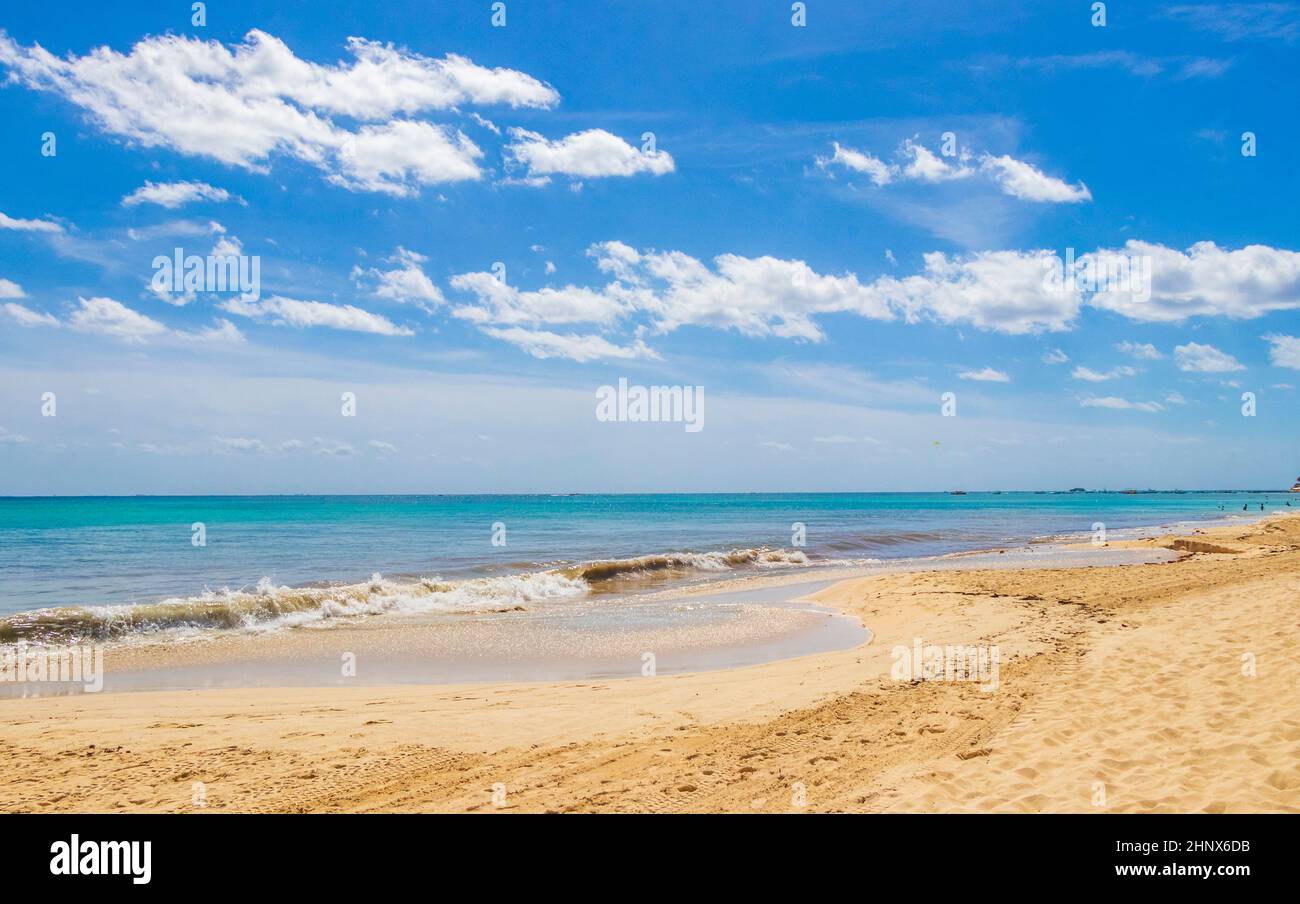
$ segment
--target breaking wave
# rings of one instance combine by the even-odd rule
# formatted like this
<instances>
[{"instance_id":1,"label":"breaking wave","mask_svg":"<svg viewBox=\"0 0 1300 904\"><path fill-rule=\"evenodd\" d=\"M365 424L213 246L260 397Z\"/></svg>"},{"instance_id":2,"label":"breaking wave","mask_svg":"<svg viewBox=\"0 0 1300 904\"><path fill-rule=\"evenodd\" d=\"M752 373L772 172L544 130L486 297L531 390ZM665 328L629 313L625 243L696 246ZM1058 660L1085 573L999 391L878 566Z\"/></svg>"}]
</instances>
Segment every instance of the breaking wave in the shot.
<instances>
[{"instance_id":1,"label":"breaking wave","mask_svg":"<svg viewBox=\"0 0 1300 904\"><path fill-rule=\"evenodd\" d=\"M670 553L588 563L519 574L459 580L424 578L414 581L391 581L376 573L368 582L339 586L295 588L277 585L265 577L252 589L206 591L197 596L137 604L47 608L0 618L0 643L28 642L45 644L116 640L162 634L191 635L217 630L260 632L323 623L329 620L394 613L417 614L484 614L526 610L539 603L581 598L598 586L626 577L727 571L739 568L769 569L804 566L810 562L804 552L762 548L700 553Z\"/></svg>"},{"instance_id":2,"label":"breaking wave","mask_svg":"<svg viewBox=\"0 0 1300 904\"><path fill-rule=\"evenodd\" d=\"M562 574L592 583L608 581L631 576L643 576L659 572L725 571L741 567L774 568L809 565L808 557L801 551L772 550L761 548L701 553L671 553L593 562L560 569Z\"/></svg>"}]
</instances>

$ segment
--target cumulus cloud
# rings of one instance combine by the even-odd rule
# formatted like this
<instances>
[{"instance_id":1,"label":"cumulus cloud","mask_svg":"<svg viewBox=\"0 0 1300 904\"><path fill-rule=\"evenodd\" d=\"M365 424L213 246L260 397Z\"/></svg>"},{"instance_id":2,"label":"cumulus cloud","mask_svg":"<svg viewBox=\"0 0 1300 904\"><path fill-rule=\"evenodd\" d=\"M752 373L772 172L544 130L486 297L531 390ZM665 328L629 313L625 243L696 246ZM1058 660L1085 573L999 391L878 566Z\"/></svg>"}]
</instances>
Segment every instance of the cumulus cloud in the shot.
<instances>
[{"instance_id":1,"label":"cumulus cloud","mask_svg":"<svg viewBox=\"0 0 1300 904\"><path fill-rule=\"evenodd\" d=\"M442 305L445 301L443 294L422 269L427 257L399 246L394 255L385 261L396 266L385 270L374 268L368 270L354 269L353 276L359 285L368 280L373 281L372 291L375 296L402 303L410 303L430 312Z\"/></svg>"},{"instance_id":2,"label":"cumulus cloud","mask_svg":"<svg viewBox=\"0 0 1300 904\"><path fill-rule=\"evenodd\" d=\"M1270 343L1270 360L1273 365L1283 367L1300 370L1300 338L1281 334L1269 334L1263 338Z\"/></svg>"},{"instance_id":3,"label":"cumulus cloud","mask_svg":"<svg viewBox=\"0 0 1300 904\"><path fill-rule=\"evenodd\" d=\"M0 299L24 298L26 295L19 284L7 279L0 278Z\"/></svg>"},{"instance_id":4,"label":"cumulus cloud","mask_svg":"<svg viewBox=\"0 0 1300 904\"><path fill-rule=\"evenodd\" d=\"M154 204L171 210L188 203L199 201L225 202L231 199L230 193L224 189L216 188L207 183L194 181L187 182L157 183L146 181L144 185L122 199L122 207L133 207L142 204Z\"/></svg>"},{"instance_id":5,"label":"cumulus cloud","mask_svg":"<svg viewBox=\"0 0 1300 904\"><path fill-rule=\"evenodd\" d=\"M1136 375L1138 372L1135 368L1127 366L1120 366L1104 372L1099 372L1083 366L1077 366L1070 375L1075 379L1091 382L1102 382L1117 378Z\"/></svg>"},{"instance_id":6,"label":"cumulus cloud","mask_svg":"<svg viewBox=\"0 0 1300 904\"><path fill-rule=\"evenodd\" d=\"M102 130L149 148L159 147L265 173L274 156L287 156L321 169L331 181L346 187L404 195L415 193L423 185L480 178L476 159L483 153L458 129L403 117L467 105L502 104L512 107L550 108L560 99L553 88L522 72L482 67L459 55L436 59L355 36L347 41L352 61L323 65L299 58L279 38L254 29L236 46L177 35L145 37L124 54L103 46L83 56L57 57L38 45L23 46L0 33L0 62L12 80L32 89L55 93L85 111ZM355 130L334 122L335 115L361 123Z\"/></svg>"},{"instance_id":7,"label":"cumulus cloud","mask_svg":"<svg viewBox=\"0 0 1300 904\"><path fill-rule=\"evenodd\" d=\"M1212 346L1193 342L1175 347L1175 360L1180 370L1187 372L1208 373L1223 373L1239 371L1246 369L1234 357Z\"/></svg>"},{"instance_id":8,"label":"cumulus cloud","mask_svg":"<svg viewBox=\"0 0 1300 904\"><path fill-rule=\"evenodd\" d=\"M623 177L644 173L662 175L675 170L674 160L665 150L638 150L619 137L598 128L572 134L557 140L549 140L535 132L514 128L509 131L513 141L503 149L507 159L516 165L526 168L528 180L541 184L554 175L565 175L584 178Z\"/></svg>"},{"instance_id":9,"label":"cumulus cloud","mask_svg":"<svg viewBox=\"0 0 1300 904\"><path fill-rule=\"evenodd\" d=\"M1023 200L1048 203L1077 203L1091 200L1092 196L1086 186L1081 182L1073 186L1061 180L1046 174L1032 165L1005 155L997 157L987 155L981 159L981 169L989 173L1005 194Z\"/></svg>"},{"instance_id":10,"label":"cumulus cloud","mask_svg":"<svg viewBox=\"0 0 1300 904\"><path fill-rule=\"evenodd\" d=\"M203 342L243 342L244 336L227 320L219 319L214 326L194 331L175 330L154 319L127 307L114 299L104 297L78 298L78 306L67 319L67 325L75 331L108 336L132 344L142 344L156 340Z\"/></svg>"},{"instance_id":11,"label":"cumulus cloud","mask_svg":"<svg viewBox=\"0 0 1300 904\"><path fill-rule=\"evenodd\" d=\"M478 303L457 308L456 315L479 323L567 323L586 322L608 325L634 314L646 315L655 331L663 333L688 325L733 329L747 336L773 336L819 341L825 337L812 318L813 314L847 311L878 319L891 319L890 309L852 274L841 276L815 273L804 261L725 254L714 258L712 267L681 252L639 251L619 242L604 242L588 249L600 269L615 278L610 284L596 289L571 286L528 293L505 285L488 273L464 274L452 280L453 287L474 293Z\"/></svg>"},{"instance_id":12,"label":"cumulus cloud","mask_svg":"<svg viewBox=\"0 0 1300 904\"><path fill-rule=\"evenodd\" d=\"M89 299L79 298L79 309L74 311L69 319L69 326L76 331L102 334L134 343L140 343L150 338L165 335L169 330L160 322L137 312L110 298L97 297Z\"/></svg>"},{"instance_id":13,"label":"cumulus cloud","mask_svg":"<svg viewBox=\"0 0 1300 904\"><path fill-rule=\"evenodd\" d=\"M1055 256L1046 250L981 252L951 257L939 251L924 255L925 272L902 279L884 275L871 285L871 292L884 303L903 312L909 322L928 319L947 324L967 323L986 330L1020 334L1069 329L1082 304L1082 294L1073 286L1050 287L1043 278Z\"/></svg>"},{"instance_id":14,"label":"cumulus cloud","mask_svg":"<svg viewBox=\"0 0 1300 904\"><path fill-rule=\"evenodd\" d=\"M1051 250L985 251L956 255L934 252L924 255L922 271L909 276L883 275L866 282L853 273L821 274L801 260L721 254L706 262L679 251L639 250L616 240L592 245L587 252L610 281L597 286L568 285L528 290L509 285L488 272L463 273L451 278L450 287L471 297L454 305L452 315L483 327L532 327L586 323L609 329L634 327L661 334L689 326L733 330L748 337L773 337L818 342L825 338L819 316L848 313L869 319L965 325L1013 335L1070 330L1087 304L1110 309L1135 319L1150 319L1158 306L1206 315L1253 316L1289 302L1281 288L1247 299L1200 268L1180 285L1157 284L1147 300L1118 305L1113 282L1105 282L1097 292L1075 280L1050 279L1061 263ZM1120 342L1118 349L1142 360L1161 357L1154 346ZM1133 368L1118 367L1104 373L1081 368L1078 379L1111 379L1136 373ZM1140 248L1175 260L1191 257L1161 246L1130 242L1130 249ZM1253 257L1284 262L1295 253L1260 248ZM1278 286L1284 278L1259 272L1250 278L1256 286ZM1175 289L1202 299L1193 307L1172 299ZM1064 363L1069 357L1054 348L1042 357L1046 363Z\"/></svg>"},{"instance_id":15,"label":"cumulus cloud","mask_svg":"<svg viewBox=\"0 0 1300 904\"><path fill-rule=\"evenodd\" d=\"M1195 243L1185 252L1154 243L1130 240L1121 251L1103 250L1095 254L1150 258L1151 286L1126 286L1114 280L1090 297L1089 304L1139 321L1156 322L1178 322L1194 316L1224 316L1236 319L1251 319L1273 311L1300 308L1300 253L1255 244L1236 250L1224 249L1209 241ZM1143 288L1149 288L1149 298L1144 298Z\"/></svg>"},{"instance_id":16,"label":"cumulus cloud","mask_svg":"<svg viewBox=\"0 0 1300 904\"><path fill-rule=\"evenodd\" d=\"M401 196L411 196L418 193L419 186L439 183L476 180L482 176L476 160L484 154L470 139L458 130L426 122L396 120L382 125L366 125L344 138L332 172L327 177L329 182L348 189L372 191Z\"/></svg>"},{"instance_id":17,"label":"cumulus cloud","mask_svg":"<svg viewBox=\"0 0 1300 904\"><path fill-rule=\"evenodd\" d=\"M1163 354L1152 344L1148 343L1141 344L1128 341L1123 341L1115 344L1115 348L1121 352L1139 360L1159 360L1163 358Z\"/></svg>"},{"instance_id":18,"label":"cumulus cloud","mask_svg":"<svg viewBox=\"0 0 1300 904\"><path fill-rule=\"evenodd\" d=\"M275 295L259 301L251 301L242 297L225 300L220 306L223 310L239 316L268 321L277 325L287 325L302 328L319 327L389 336L414 336L413 330L395 324L387 318L350 305L337 305L311 300L298 300Z\"/></svg>"},{"instance_id":19,"label":"cumulus cloud","mask_svg":"<svg viewBox=\"0 0 1300 904\"><path fill-rule=\"evenodd\" d=\"M933 184L963 180L982 173L1005 194L1021 200L1046 203L1076 203L1091 200L1091 194L1082 182L1073 185L1045 173L1030 163L1006 155L996 156L984 153L976 163L968 149L963 149L953 157L940 156L915 140L905 140L895 154L895 162L887 162L866 151L848 148L834 142L832 156L815 158L819 168L829 172L837 165L849 171L867 175L876 186L884 186L897 181L914 181Z\"/></svg>"},{"instance_id":20,"label":"cumulus cloud","mask_svg":"<svg viewBox=\"0 0 1300 904\"><path fill-rule=\"evenodd\" d=\"M340 441L331 441L316 436L312 441L314 454L320 455L338 457L350 456L355 454L355 448L348 443Z\"/></svg>"},{"instance_id":21,"label":"cumulus cloud","mask_svg":"<svg viewBox=\"0 0 1300 904\"><path fill-rule=\"evenodd\" d=\"M984 382L998 382L1005 383L1010 382L1010 377L1005 373L994 369L989 366L977 371L964 371L958 374L959 378L964 380Z\"/></svg>"},{"instance_id":22,"label":"cumulus cloud","mask_svg":"<svg viewBox=\"0 0 1300 904\"><path fill-rule=\"evenodd\" d=\"M974 174L974 170L964 164L967 155L958 156L957 162L950 163L916 141L908 139L903 143L901 154L908 162L900 168L902 175L906 178L932 183L944 182L966 178Z\"/></svg>"},{"instance_id":23,"label":"cumulus cloud","mask_svg":"<svg viewBox=\"0 0 1300 904\"><path fill-rule=\"evenodd\" d=\"M838 164L849 170L867 175L875 185L882 186L890 183L895 177L897 168L864 151L855 150L841 146L838 142L833 142L833 155L829 157L820 157L816 159L818 166L827 170Z\"/></svg>"},{"instance_id":24,"label":"cumulus cloud","mask_svg":"<svg viewBox=\"0 0 1300 904\"><path fill-rule=\"evenodd\" d=\"M1042 359L1043 363L1051 365L1057 365L1067 363L1070 359L1062 350L1053 348L1047 351L1043 354Z\"/></svg>"},{"instance_id":25,"label":"cumulus cloud","mask_svg":"<svg viewBox=\"0 0 1300 904\"><path fill-rule=\"evenodd\" d=\"M610 324L631 313L635 306L633 291L615 284L599 289L582 288L571 284L558 288L547 287L534 291L521 290L500 280L493 274L484 272L455 275L450 284L455 289L470 293L476 297L477 303L457 306L453 310L453 316L476 323L509 325L546 323L557 324L585 323Z\"/></svg>"}]
</instances>

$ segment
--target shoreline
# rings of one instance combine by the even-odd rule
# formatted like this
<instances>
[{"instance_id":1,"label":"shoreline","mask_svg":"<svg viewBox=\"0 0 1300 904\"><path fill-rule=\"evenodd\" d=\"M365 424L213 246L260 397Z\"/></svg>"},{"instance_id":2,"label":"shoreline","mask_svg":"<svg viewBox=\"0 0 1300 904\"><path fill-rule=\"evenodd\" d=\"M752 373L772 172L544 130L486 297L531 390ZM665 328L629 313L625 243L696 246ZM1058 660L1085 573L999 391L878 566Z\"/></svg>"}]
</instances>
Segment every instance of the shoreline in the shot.
<instances>
[{"instance_id":1,"label":"shoreline","mask_svg":"<svg viewBox=\"0 0 1300 904\"><path fill-rule=\"evenodd\" d=\"M544 614L554 602L570 603L671 601L743 589L762 589L781 585L876 574L963 567L988 557L1011 555L995 567L1008 567L1017 554L1049 550L1048 555L1070 554L1088 547L1076 541L1089 535L1078 531L1020 538L1006 544L914 556L808 561L803 568L766 562L767 557L795 560L802 552L760 547L694 552L650 553L619 560L570 563L539 571L510 572L488 577L443 579L402 575L386 580L376 573L366 582L314 581L277 587L265 576L255 588L146 602L109 605L89 604L18 611L0 617L0 628L16 635L0 641L0 652L22 643L35 647L103 645L138 660L153 647L227 642L232 638L264 638L301 629L345 631L365 626L377 615L388 621L428 619L433 624L459 617L488 617L518 610ZM552 600L547 590L524 606L500 604L500 608L415 611L372 604L366 597L380 591L398 596L472 590L472 585L509 581L571 580L588 569L603 568L616 565L628 583L622 587L598 578L580 593L567 592ZM1117 539L1232 523L1247 523L1285 513L1276 509L1270 512L1208 514L1199 518L1120 527L1111 532ZM84 622L182 619L175 626L137 630L104 638L74 634L56 640L54 634L30 636L25 632L86 630L59 626L49 618ZM726 558L744 553L750 567L725 566L726 573L680 563L662 580L654 569L638 573L638 562L659 559ZM241 627L186 627L184 608L201 622L225 605L234 609L223 617L246 623ZM284 601L263 604L265 592ZM272 615L249 616L269 605ZM326 607L345 610L331 614L315 611ZM1115 542L1101 544L1108 550L1123 548ZM1098 552L1099 564L1108 564L1106 554ZM308 597L318 598L316 602L304 605Z\"/></svg>"},{"instance_id":2,"label":"shoreline","mask_svg":"<svg viewBox=\"0 0 1300 904\"><path fill-rule=\"evenodd\" d=\"M263 631L228 630L174 640L157 634L99 644L105 650L102 693L241 688L437 685L610 679L640 675L646 651L655 654L655 671L667 675L742 667L854 648L869 642L873 631L850 613L818 605L812 597L836 583L876 576L988 568L1002 570L1030 565L1051 569L1159 562L1176 558L1179 553L1147 548L1124 549L1119 542L1102 547L1057 543L878 561L869 565L812 565L805 570L721 575L624 595L594 593L573 607L490 614L380 614ZM5 682L0 682L0 699L76 695L84 692L80 685ZM343 673L341 656L367 665Z\"/></svg>"},{"instance_id":3,"label":"shoreline","mask_svg":"<svg viewBox=\"0 0 1300 904\"><path fill-rule=\"evenodd\" d=\"M875 636L860 647L736 668L646 678L472 685L164 691L0 701L1 809L9 811L544 811L731 811L1300 812L1296 743L1300 738L1300 706L1292 693L1300 677L1293 651L1300 638L1300 604L1293 589L1300 566L1300 519L1286 516L1156 538L1116 541L1119 548L1176 550L1179 559L1163 564L1062 568L971 569L876 575L841 581L809 598L864 621ZM973 682L893 680L891 650L919 638L934 644L997 645L1002 662L999 689L985 693ZM507 788L505 806L494 807L490 790L498 782ZM1259 667L1253 676L1241 673L1246 652ZM195 782L203 787L204 807L193 805Z\"/></svg>"}]
</instances>

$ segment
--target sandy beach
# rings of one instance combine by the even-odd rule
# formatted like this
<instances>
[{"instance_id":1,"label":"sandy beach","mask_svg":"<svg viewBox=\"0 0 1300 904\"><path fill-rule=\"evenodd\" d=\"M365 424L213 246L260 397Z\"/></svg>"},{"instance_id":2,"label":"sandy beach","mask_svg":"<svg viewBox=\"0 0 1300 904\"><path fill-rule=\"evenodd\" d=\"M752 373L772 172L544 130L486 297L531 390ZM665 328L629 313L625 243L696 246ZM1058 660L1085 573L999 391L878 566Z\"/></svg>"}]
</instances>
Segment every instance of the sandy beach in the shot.
<instances>
[{"instance_id":1,"label":"sandy beach","mask_svg":"<svg viewBox=\"0 0 1300 904\"><path fill-rule=\"evenodd\" d=\"M1293 652L1300 646L1300 517L1278 518L1110 545L1171 550L1180 557L1169 563L1056 569L975 569L880 575L842 581L814 595L815 604L855 617L873 633L870 642L848 649L733 669L608 680L541 683L213 689L0 700L0 811L311 812L392 811L482 812L1300 812L1300 666ZM899 679L897 650L919 643L997 649L998 682Z\"/></svg>"}]
</instances>

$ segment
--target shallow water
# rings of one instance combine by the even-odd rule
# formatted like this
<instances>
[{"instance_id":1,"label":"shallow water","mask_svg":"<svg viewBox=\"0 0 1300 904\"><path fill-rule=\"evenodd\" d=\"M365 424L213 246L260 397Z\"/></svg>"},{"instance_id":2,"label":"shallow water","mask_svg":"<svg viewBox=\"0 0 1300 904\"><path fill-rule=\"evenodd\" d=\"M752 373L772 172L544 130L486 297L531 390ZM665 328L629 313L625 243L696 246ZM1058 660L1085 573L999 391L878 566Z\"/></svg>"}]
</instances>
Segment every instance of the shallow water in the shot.
<instances>
[{"instance_id":1,"label":"shallow water","mask_svg":"<svg viewBox=\"0 0 1300 904\"><path fill-rule=\"evenodd\" d=\"M530 496L158 497L0 500L0 642L122 639L161 632L176 638L214 631L264 631L374 615L490 615L507 610L536 611L719 577L845 566L894 565L962 551L1021 544L1036 537L1089 533L1100 523L1115 537L1137 525L1258 515L1258 505L1283 509L1293 498L1284 493L969 493L801 494ZM200 523L204 545L193 544Z\"/></svg>"}]
</instances>

